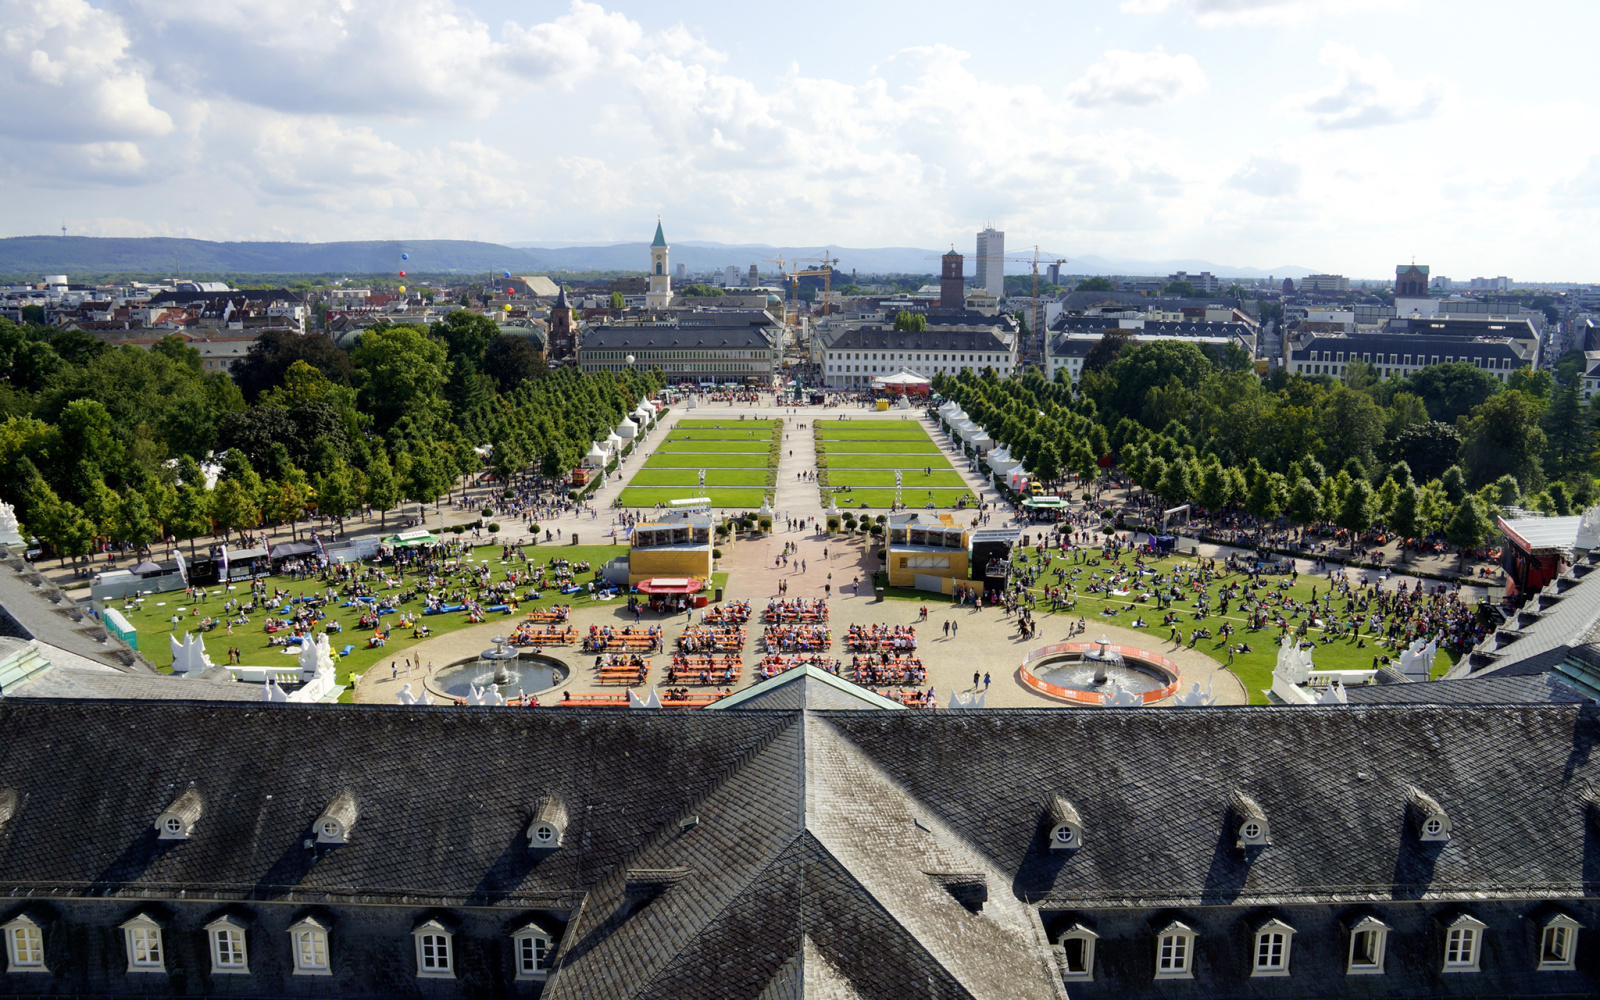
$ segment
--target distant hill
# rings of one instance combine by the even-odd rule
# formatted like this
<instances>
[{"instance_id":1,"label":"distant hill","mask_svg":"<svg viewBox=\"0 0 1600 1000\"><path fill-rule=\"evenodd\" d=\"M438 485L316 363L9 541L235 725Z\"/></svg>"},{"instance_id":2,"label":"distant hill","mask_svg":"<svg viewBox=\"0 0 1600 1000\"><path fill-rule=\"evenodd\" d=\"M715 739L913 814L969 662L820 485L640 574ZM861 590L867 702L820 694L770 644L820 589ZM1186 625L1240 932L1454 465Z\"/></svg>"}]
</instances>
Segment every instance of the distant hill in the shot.
<instances>
[{"instance_id":1,"label":"distant hill","mask_svg":"<svg viewBox=\"0 0 1600 1000\"><path fill-rule=\"evenodd\" d=\"M30 236L0 239L0 274L28 275L133 273L159 275L207 273L256 274L375 274L403 269L420 274L473 274L501 272L592 271L646 271L649 259L648 244L643 241L589 246L504 245L474 241L434 240L355 241L324 243L264 242L220 242L166 237L132 238ZM837 267L844 272L936 274L938 250L909 247L851 248L834 245L783 247L760 244L733 245L702 241L672 243L672 262L698 272L734 266L744 273L753 262L766 274L776 270L768 259L781 257L790 262L825 256L838 259ZM1221 277L1303 277L1313 271L1297 266L1264 269L1213 264L1202 260L1145 261L1088 255L1072 260L1063 270L1069 274L1162 275L1178 270L1209 271ZM1026 264L1006 263L1007 274L1027 273ZM967 274L973 274L976 262L969 251L966 262ZM410 254L402 266L400 254Z\"/></svg>"},{"instance_id":2,"label":"distant hill","mask_svg":"<svg viewBox=\"0 0 1600 1000\"><path fill-rule=\"evenodd\" d=\"M176 238L113 238L38 236L0 239L0 273L33 275L38 274L132 273L155 274L192 273L270 274L275 273L381 273L403 269L420 273L472 273L541 270L547 266L527 251L490 243L444 240L359 241L324 243L260 242L217 242ZM402 252L410 256L402 265Z\"/></svg>"}]
</instances>

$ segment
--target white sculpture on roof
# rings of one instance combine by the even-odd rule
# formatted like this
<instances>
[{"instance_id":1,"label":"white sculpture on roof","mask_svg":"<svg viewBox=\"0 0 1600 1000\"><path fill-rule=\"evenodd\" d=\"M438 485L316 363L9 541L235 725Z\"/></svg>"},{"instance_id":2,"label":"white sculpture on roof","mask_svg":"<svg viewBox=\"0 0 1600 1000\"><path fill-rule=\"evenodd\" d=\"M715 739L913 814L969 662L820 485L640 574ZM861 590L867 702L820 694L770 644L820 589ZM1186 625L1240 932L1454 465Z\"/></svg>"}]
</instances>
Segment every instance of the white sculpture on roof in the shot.
<instances>
[{"instance_id":1,"label":"white sculpture on roof","mask_svg":"<svg viewBox=\"0 0 1600 1000\"><path fill-rule=\"evenodd\" d=\"M331 673L335 670L330 643L326 633L303 640L298 662L302 680L309 681L324 673Z\"/></svg>"},{"instance_id":2,"label":"white sculpture on roof","mask_svg":"<svg viewBox=\"0 0 1600 1000\"><path fill-rule=\"evenodd\" d=\"M487 684L481 687L474 685L469 685L469 694L462 699L465 705L478 707L489 706L505 706L506 700L495 685Z\"/></svg>"},{"instance_id":3,"label":"white sculpture on roof","mask_svg":"<svg viewBox=\"0 0 1600 1000\"><path fill-rule=\"evenodd\" d=\"M1208 679L1207 687L1202 694L1199 683L1195 682L1189 692L1178 695L1175 699L1175 704L1182 707L1209 707L1216 704L1216 697L1212 692L1212 680Z\"/></svg>"},{"instance_id":4,"label":"white sculpture on roof","mask_svg":"<svg viewBox=\"0 0 1600 1000\"><path fill-rule=\"evenodd\" d=\"M425 689L420 700L411 690L411 684L407 682L397 696L398 704L412 706L419 704L432 705L434 701L431 695Z\"/></svg>"},{"instance_id":5,"label":"white sculpture on roof","mask_svg":"<svg viewBox=\"0 0 1600 1000\"><path fill-rule=\"evenodd\" d=\"M169 634L169 645L173 658L172 670L175 674L186 675L190 673L200 673L212 665L205 650L202 635L191 636L187 631L181 643L174 635Z\"/></svg>"},{"instance_id":6,"label":"white sculpture on roof","mask_svg":"<svg viewBox=\"0 0 1600 1000\"><path fill-rule=\"evenodd\" d=\"M1405 650L1400 653L1397 665L1399 671L1413 681L1426 681L1430 679L1431 668L1437 653L1437 638L1429 639L1418 638Z\"/></svg>"},{"instance_id":7,"label":"white sculpture on roof","mask_svg":"<svg viewBox=\"0 0 1600 1000\"><path fill-rule=\"evenodd\" d=\"M289 694L279 687L275 678L269 678L263 689L263 701L273 703L287 703L291 700Z\"/></svg>"},{"instance_id":8,"label":"white sculpture on roof","mask_svg":"<svg viewBox=\"0 0 1600 1000\"><path fill-rule=\"evenodd\" d=\"M630 708L661 708L662 706L656 690L652 688L649 692L648 697L642 699L630 688L628 692L628 703Z\"/></svg>"},{"instance_id":9,"label":"white sculpture on roof","mask_svg":"<svg viewBox=\"0 0 1600 1000\"><path fill-rule=\"evenodd\" d=\"M1580 517L1578 530L1573 545L1575 551L1584 552L1600 547L1600 506L1593 506L1584 510Z\"/></svg>"},{"instance_id":10,"label":"white sculpture on roof","mask_svg":"<svg viewBox=\"0 0 1600 1000\"><path fill-rule=\"evenodd\" d=\"M0 502L0 544L21 544L22 540L20 536L18 521L14 508L11 504Z\"/></svg>"},{"instance_id":11,"label":"white sculpture on roof","mask_svg":"<svg viewBox=\"0 0 1600 1000\"><path fill-rule=\"evenodd\" d=\"M1103 706L1113 708L1141 707L1145 704L1143 699L1137 692L1125 689L1115 680L1111 680L1109 692L1102 701Z\"/></svg>"},{"instance_id":12,"label":"white sculpture on roof","mask_svg":"<svg viewBox=\"0 0 1600 1000\"><path fill-rule=\"evenodd\" d=\"M954 709L981 709L985 707L986 691L977 691L967 694L952 689L948 707Z\"/></svg>"},{"instance_id":13,"label":"white sculpture on roof","mask_svg":"<svg viewBox=\"0 0 1600 1000\"><path fill-rule=\"evenodd\" d=\"M1348 699L1346 689L1339 678L1334 678L1328 687L1318 698L1316 703L1320 705L1343 705L1348 704Z\"/></svg>"},{"instance_id":14,"label":"white sculpture on roof","mask_svg":"<svg viewBox=\"0 0 1600 1000\"><path fill-rule=\"evenodd\" d=\"M1292 685L1297 686L1307 683L1313 669L1312 650L1301 648L1297 640L1290 636L1285 636L1281 644L1274 673Z\"/></svg>"}]
</instances>

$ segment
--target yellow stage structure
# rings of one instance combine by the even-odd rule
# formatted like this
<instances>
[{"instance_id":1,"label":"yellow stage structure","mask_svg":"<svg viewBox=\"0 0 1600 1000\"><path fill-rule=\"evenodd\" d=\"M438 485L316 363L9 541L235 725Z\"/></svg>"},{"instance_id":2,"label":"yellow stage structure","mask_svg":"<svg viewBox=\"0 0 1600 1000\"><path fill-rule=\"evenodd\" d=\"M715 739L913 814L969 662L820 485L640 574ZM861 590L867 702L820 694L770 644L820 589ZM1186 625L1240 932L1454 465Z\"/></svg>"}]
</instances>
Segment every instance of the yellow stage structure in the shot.
<instances>
[{"instance_id":1,"label":"yellow stage structure","mask_svg":"<svg viewBox=\"0 0 1600 1000\"><path fill-rule=\"evenodd\" d=\"M709 582L712 576L714 546L713 541L715 514L705 509L656 512L652 520L638 524L632 532L628 562L629 585L660 577L694 577Z\"/></svg>"},{"instance_id":2,"label":"yellow stage structure","mask_svg":"<svg viewBox=\"0 0 1600 1000\"><path fill-rule=\"evenodd\" d=\"M950 514L910 511L890 514L887 524L887 572L890 586L913 588L948 594L952 593L955 581L969 580L969 534Z\"/></svg>"}]
</instances>

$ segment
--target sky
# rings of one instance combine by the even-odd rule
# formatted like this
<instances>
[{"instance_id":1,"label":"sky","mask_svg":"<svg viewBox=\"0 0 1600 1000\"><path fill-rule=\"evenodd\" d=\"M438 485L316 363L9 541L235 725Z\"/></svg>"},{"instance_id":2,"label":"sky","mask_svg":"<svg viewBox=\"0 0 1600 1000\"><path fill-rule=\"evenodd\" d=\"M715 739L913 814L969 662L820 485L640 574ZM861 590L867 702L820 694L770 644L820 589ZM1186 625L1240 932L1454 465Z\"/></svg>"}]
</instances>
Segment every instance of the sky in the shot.
<instances>
[{"instance_id":1,"label":"sky","mask_svg":"<svg viewBox=\"0 0 1600 1000\"><path fill-rule=\"evenodd\" d=\"M972 247L986 222L1006 231L1008 248L1146 260L1189 258L1267 269L1290 265L1377 279L1412 259L1456 280L1504 274L1520 281L1600 281L1600 108L1587 43L1600 30L1600 3L1442 0L1112 0L1042 3L619 4L420 0L0 0L0 235L186 236L214 240L468 239L549 244L649 240L659 214L670 239L796 245Z\"/></svg>"}]
</instances>

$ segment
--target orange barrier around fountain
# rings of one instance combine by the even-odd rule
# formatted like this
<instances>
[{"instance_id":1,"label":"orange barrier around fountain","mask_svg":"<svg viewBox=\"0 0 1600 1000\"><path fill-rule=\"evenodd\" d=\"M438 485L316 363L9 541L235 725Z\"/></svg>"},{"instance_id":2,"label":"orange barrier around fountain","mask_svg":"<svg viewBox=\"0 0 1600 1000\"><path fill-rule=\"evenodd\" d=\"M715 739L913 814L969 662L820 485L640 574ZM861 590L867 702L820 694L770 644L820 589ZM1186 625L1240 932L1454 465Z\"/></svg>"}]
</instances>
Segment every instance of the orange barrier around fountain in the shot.
<instances>
[{"instance_id":1,"label":"orange barrier around fountain","mask_svg":"<svg viewBox=\"0 0 1600 1000\"><path fill-rule=\"evenodd\" d=\"M1019 672L1024 684L1049 697L1084 705L1102 706L1106 695L1062 687L1045 681L1030 671L1030 664L1042 659L1073 653L1081 654L1102 648L1100 642L1061 642L1034 649L1024 656ZM1160 654L1134 647L1115 644L1105 644L1104 649L1121 654L1126 659L1136 659L1155 666L1171 677L1170 683L1161 688L1138 694L1144 704L1150 704L1174 695L1178 689L1181 675L1178 665Z\"/></svg>"}]
</instances>

